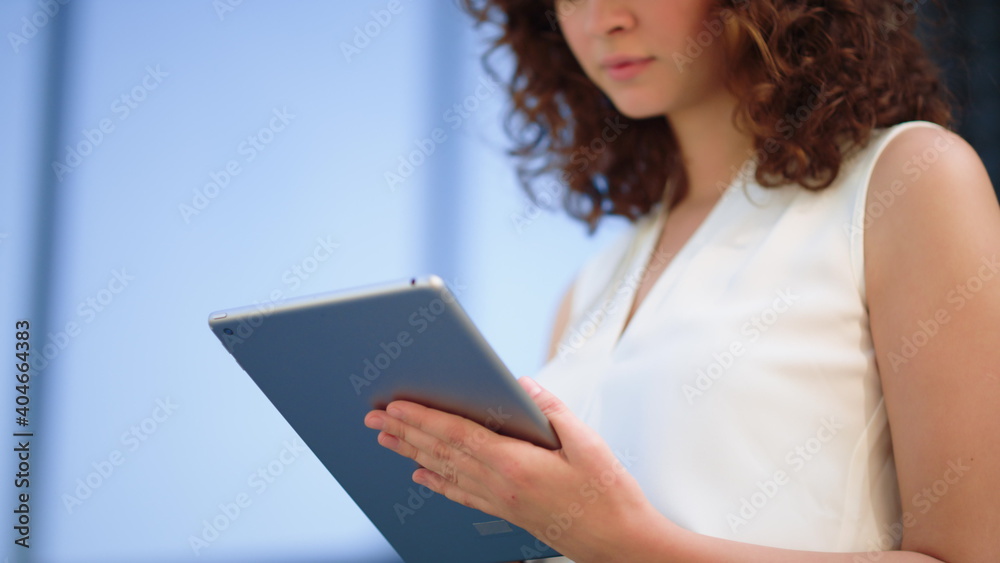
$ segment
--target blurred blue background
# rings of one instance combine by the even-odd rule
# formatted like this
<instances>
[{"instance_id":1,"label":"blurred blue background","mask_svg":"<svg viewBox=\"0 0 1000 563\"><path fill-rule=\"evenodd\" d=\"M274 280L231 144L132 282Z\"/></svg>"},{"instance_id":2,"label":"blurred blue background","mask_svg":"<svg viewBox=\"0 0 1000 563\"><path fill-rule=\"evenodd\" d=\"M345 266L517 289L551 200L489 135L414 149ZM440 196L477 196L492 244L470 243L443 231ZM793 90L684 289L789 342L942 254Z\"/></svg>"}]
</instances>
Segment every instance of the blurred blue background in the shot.
<instances>
[{"instance_id":1,"label":"blurred blue background","mask_svg":"<svg viewBox=\"0 0 1000 563\"><path fill-rule=\"evenodd\" d=\"M505 95L480 69L484 40L452 2L377 1L92 1L4 0L0 6L4 87L0 92L2 316L3 353L11 355L15 319L30 319L35 350L31 388L31 549L12 548L14 445L14 391L8 379L0 389L4 428L0 509L5 551L13 560L56 561L395 561L395 553L311 454L281 455L296 436L207 329L207 314L216 309L433 273L464 287L458 298L514 373L529 374L540 368L557 300L581 262L613 233L613 228L593 239L563 215L538 211L517 185L500 125ZM216 535L205 529L240 492L253 502ZM270 483L249 479L264 468Z\"/></svg>"},{"instance_id":2,"label":"blurred blue background","mask_svg":"<svg viewBox=\"0 0 1000 563\"><path fill-rule=\"evenodd\" d=\"M580 264L624 227L618 220L589 238L580 224L534 206L517 184L500 125L506 97L479 67L485 39L450 0L248 1L2 0L0 26L7 43L0 55L4 88L0 89L0 286L0 352L11 354L15 320L31 320L34 349L29 428L15 426L13 382L0 385L2 424L0 510L7 561L398 561L392 550L311 453L298 454L292 431L210 333L205 320L211 310L434 273L462 288L460 301L515 374L531 374L541 366L557 301ZM996 36L983 32L986 43L969 44L975 33L955 34L978 80L957 88L971 108L963 132L981 152L997 179L996 52ZM11 547L16 465L12 432L31 430L31 549ZM996 6L971 2L955 21L995 30ZM243 492L252 500L237 516L221 518L224 507ZM225 530L205 529L214 521L226 522ZM993 16L971 16L974 5Z\"/></svg>"}]
</instances>

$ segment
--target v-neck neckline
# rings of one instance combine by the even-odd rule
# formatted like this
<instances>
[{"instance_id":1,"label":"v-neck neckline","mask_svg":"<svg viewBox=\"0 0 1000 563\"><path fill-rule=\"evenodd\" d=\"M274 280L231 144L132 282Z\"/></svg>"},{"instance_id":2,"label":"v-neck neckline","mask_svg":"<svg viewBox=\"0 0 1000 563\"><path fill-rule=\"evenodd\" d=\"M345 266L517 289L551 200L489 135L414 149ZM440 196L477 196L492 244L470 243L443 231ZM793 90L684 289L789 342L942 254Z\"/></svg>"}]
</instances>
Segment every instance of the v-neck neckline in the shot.
<instances>
[{"instance_id":1,"label":"v-neck neckline","mask_svg":"<svg viewBox=\"0 0 1000 563\"><path fill-rule=\"evenodd\" d=\"M638 306L635 301L638 294L638 289L643 280L641 276L627 301L625 313L617 316L614 329L614 340L611 350L612 354L616 353L625 338L635 330L636 322L647 316L642 312L649 308L648 303L659 296L669 284L666 280L675 276L678 263L688 259L697 243L703 238L716 221L728 199L732 199L733 193L739 183L746 189L752 171L741 168L725 189L701 222L673 256L653 282ZM669 214L669 210L663 203L650 230L643 234L644 238L641 242L641 252L636 256L629 257L630 261L625 275L641 267L643 278L653 258Z\"/></svg>"}]
</instances>

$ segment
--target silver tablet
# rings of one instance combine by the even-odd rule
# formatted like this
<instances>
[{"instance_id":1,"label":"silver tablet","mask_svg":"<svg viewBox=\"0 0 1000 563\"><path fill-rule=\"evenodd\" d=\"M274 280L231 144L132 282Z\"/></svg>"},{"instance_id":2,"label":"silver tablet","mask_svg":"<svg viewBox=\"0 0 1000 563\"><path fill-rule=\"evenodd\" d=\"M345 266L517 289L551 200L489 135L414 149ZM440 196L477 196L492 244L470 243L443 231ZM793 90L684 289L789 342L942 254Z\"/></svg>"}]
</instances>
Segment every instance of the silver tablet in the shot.
<instances>
[{"instance_id":1,"label":"silver tablet","mask_svg":"<svg viewBox=\"0 0 1000 563\"><path fill-rule=\"evenodd\" d=\"M293 299L266 308L256 305L214 312L209 317L210 328L281 414L407 563L489 563L559 555L519 527L437 495L411 481L416 464L376 444L376 432L363 426L364 414L398 399L410 400L469 418L493 430L555 450L560 445L548 421L489 346L440 278L433 276L389 284Z\"/></svg>"}]
</instances>

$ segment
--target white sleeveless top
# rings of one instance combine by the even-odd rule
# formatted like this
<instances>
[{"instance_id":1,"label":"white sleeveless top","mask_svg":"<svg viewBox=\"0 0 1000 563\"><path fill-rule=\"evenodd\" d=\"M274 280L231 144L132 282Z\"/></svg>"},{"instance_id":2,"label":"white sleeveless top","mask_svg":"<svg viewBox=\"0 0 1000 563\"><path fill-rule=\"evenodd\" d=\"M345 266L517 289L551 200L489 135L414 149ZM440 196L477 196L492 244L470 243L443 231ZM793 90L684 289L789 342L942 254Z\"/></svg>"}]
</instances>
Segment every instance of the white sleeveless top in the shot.
<instances>
[{"instance_id":1,"label":"white sleeveless top","mask_svg":"<svg viewBox=\"0 0 1000 563\"><path fill-rule=\"evenodd\" d=\"M911 122L876 131L868 145L846 160L834 184L818 193L793 185L767 189L757 185L749 174L734 182L658 278L619 339L638 281L658 238L664 218L658 206L580 269L571 296L571 316L557 355L534 376L607 441L657 509L681 527L710 536L782 548L832 552L898 549L899 543L888 531L901 515L891 441L871 337L864 282L863 232L867 189L874 163L889 140L906 128L936 124ZM872 204L868 220L875 220L885 209Z\"/></svg>"}]
</instances>

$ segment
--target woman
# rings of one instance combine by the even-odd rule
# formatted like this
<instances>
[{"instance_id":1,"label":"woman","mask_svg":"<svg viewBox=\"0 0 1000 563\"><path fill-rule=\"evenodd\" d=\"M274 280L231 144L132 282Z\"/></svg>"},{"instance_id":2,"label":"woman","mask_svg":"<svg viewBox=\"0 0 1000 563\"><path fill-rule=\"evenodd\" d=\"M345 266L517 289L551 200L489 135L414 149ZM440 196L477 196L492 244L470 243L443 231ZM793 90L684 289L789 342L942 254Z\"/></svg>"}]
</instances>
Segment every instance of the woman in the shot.
<instances>
[{"instance_id":1,"label":"woman","mask_svg":"<svg viewBox=\"0 0 1000 563\"><path fill-rule=\"evenodd\" d=\"M567 209L594 228L606 213L628 216L636 226L582 268L559 308L549 362L534 380L520 379L557 431L564 448L555 452L494 434L481 444L482 428L467 420L401 401L365 417L382 445L421 464L413 480L456 501L518 524L574 561L1000 561L1000 329L1000 207L975 150L946 128L951 118L945 93L914 35L916 3L902 0L781 1L711 0L469 0L466 7L482 22L498 22L503 32L495 43L514 52L512 129L526 182L554 172L568 188Z\"/></svg>"}]
</instances>

